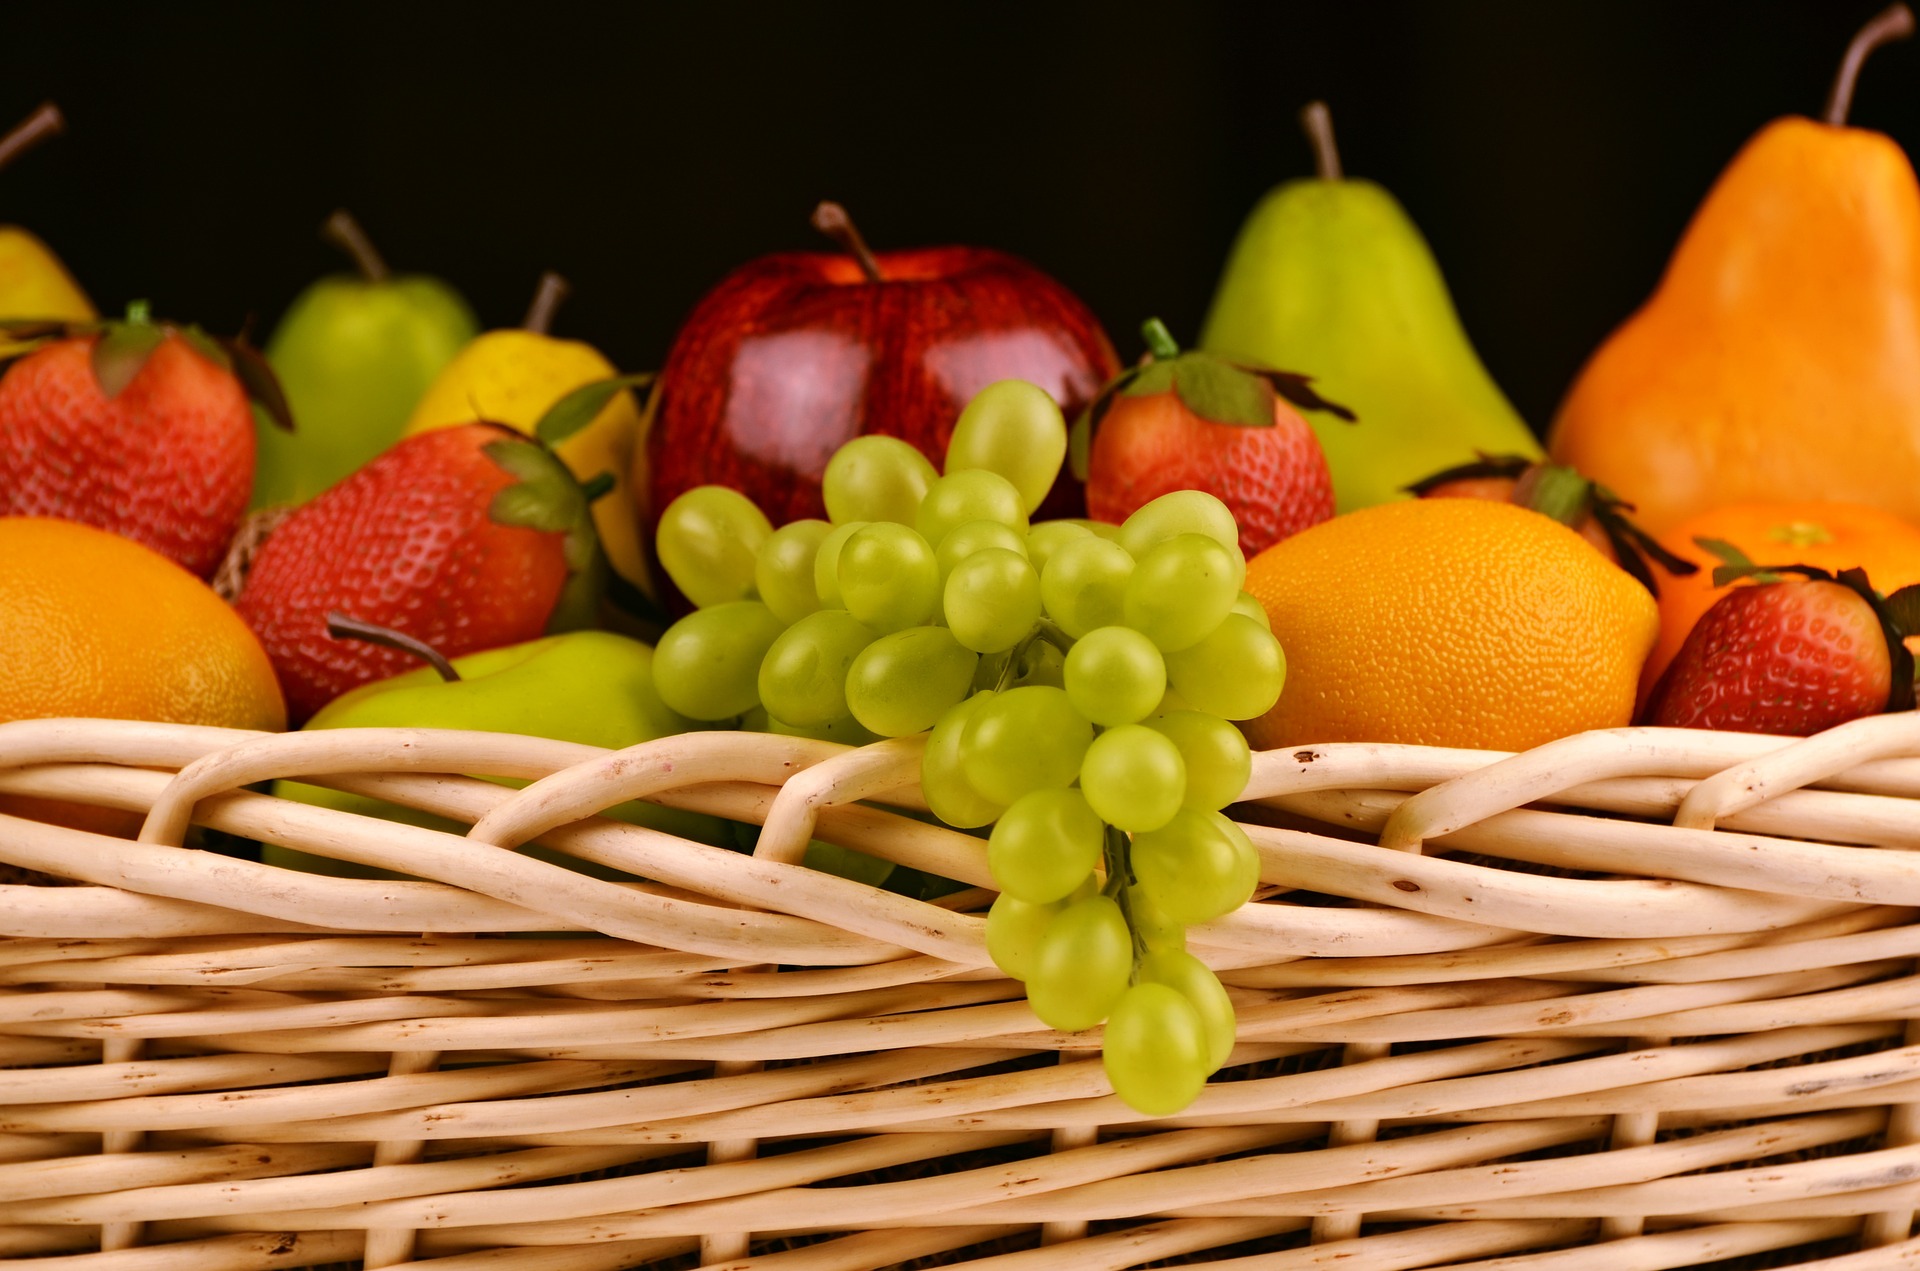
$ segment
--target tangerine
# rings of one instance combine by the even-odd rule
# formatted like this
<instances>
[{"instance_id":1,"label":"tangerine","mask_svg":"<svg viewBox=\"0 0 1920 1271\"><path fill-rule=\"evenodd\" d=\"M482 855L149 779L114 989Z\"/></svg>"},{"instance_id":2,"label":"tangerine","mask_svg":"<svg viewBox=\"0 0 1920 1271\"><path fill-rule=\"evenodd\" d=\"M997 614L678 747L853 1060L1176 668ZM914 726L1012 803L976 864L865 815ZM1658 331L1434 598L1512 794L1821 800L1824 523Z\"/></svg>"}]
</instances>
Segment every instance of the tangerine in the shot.
<instances>
[{"instance_id":1,"label":"tangerine","mask_svg":"<svg viewBox=\"0 0 1920 1271\"><path fill-rule=\"evenodd\" d=\"M1342 515L1281 541L1249 562L1245 588L1265 606L1288 659L1287 683L1274 710L1244 727L1256 749L1352 741L1518 751L1579 731L1630 724L1639 672L1659 628L1656 607L1648 592L1572 530L1547 516L1513 504L1472 499L1425 499L1377 505Z\"/></svg>"},{"instance_id":2,"label":"tangerine","mask_svg":"<svg viewBox=\"0 0 1920 1271\"><path fill-rule=\"evenodd\" d=\"M76 522L50 518L0 517L0 720L65 716L161 721L277 731L285 727L285 704L264 649L238 616L206 583L164 556L129 539Z\"/></svg>"}]
</instances>

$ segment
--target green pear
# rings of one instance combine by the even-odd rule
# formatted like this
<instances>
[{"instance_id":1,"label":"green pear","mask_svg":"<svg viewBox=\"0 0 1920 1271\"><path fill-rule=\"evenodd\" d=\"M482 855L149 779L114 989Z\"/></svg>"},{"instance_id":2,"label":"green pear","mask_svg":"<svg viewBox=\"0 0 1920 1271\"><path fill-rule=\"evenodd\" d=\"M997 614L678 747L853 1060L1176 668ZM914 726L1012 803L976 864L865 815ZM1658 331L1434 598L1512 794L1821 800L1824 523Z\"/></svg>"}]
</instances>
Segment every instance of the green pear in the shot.
<instances>
[{"instance_id":1,"label":"green pear","mask_svg":"<svg viewBox=\"0 0 1920 1271\"><path fill-rule=\"evenodd\" d=\"M1343 178L1325 106L1315 102L1302 113L1319 158L1318 178L1291 181L1266 194L1240 230L1202 332L1200 347L1227 359L1305 373L1323 396L1351 408L1358 421L1351 425L1319 411L1308 416L1329 463L1339 513L1408 496L1405 487L1439 470L1471 460L1477 452L1541 458L1541 445L1488 374L1463 330L1438 265L1420 232L1394 197L1374 182Z\"/></svg>"},{"instance_id":2,"label":"green pear","mask_svg":"<svg viewBox=\"0 0 1920 1271\"><path fill-rule=\"evenodd\" d=\"M335 212L322 234L348 251L359 267L359 276L336 275L317 280L294 300L270 339L265 351L283 386L296 424L292 433L259 421L253 507L298 504L326 489L398 441L410 413L437 376L478 331L476 318L463 298L446 283L424 275L393 276L358 225L345 212Z\"/></svg>"},{"instance_id":3,"label":"green pear","mask_svg":"<svg viewBox=\"0 0 1920 1271\"><path fill-rule=\"evenodd\" d=\"M425 666L351 690L325 705L304 728L405 727L469 729L547 737L617 749L689 730L695 725L664 706L653 687L651 647L634 639L600 630L581 630L463 656L450 663L459 678L447 681L435 667ZM273 791L280 797L463 834L467 827L451 820L368 797L292 781L279 781ZM611 817L714 845L732 845L730 823L711 817L634 800L607 810ZM391 873L273 845L262 845L263 861L310 872L353 877L399 877ZM524 851L603 878L628 877L534 845ZM501 785L523 786L523 781L494 777Z\"/></svg>"}]
</instances>

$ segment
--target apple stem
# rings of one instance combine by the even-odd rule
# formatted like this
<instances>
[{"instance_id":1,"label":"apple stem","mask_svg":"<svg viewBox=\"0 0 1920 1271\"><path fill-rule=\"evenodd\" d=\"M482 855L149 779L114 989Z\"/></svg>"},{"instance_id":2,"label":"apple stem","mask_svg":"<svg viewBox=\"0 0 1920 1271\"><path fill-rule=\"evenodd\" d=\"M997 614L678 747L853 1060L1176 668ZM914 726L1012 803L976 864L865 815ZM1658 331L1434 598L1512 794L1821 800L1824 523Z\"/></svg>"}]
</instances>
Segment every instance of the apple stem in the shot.
<instances>
[{"instance_id":1,"label":"apple stem","mask_svg":"<svg viewBox=\"0 0 1920 1271\"><path fill-rule=\"evenodd\" d=\"M41 142L59 134L65 130L65 118L56 105L49 101L41 105L20 124L0 138L0 168Z\"/></svg>"},{"instance_id":2,"label":"apple stem","mask_svg":"<svg viewBox=\"0 0 1920 1271\"><path fill-rule=\"evenodd\" d=\"M349 256L366 281L377 283L387 281L392 275L388 266L356 219L346 209L336 209L321 227L321 239L340 248Z\"/></svg>"},{"instance_id":3,"label":"apple stem","mask_svg":"<svg viewBox=\"0 0 1920 1271\"><path fill-rule=\"evenodd\" d=\"M544 335L549 333L558 308L570 293L571 289L565 278L550 269L541 275L533 300L521 325L522 329L532 333Z\"/></svg>"},{"instance_id":4,"label":"apple stem","mask_svg":"<svg viewBox=\"0 0 1920 1271\"><path fill-rule=\"evenodd\" d=\"M1179 356L1180 348L1168 329L1160 319L1156 317L1146 320L1142 325L1141 332L1149 351L1155 360L1166 360Z\"/></svg>"},{"instance_id":5,"label":"apple stem","mask_svg":"<svg viewBox=\"0 0 1920 1271\"><path fill-rule=\"evenodd\" d=\"M1910 36L1915 30L1915 15L1905 2L1897 2L1881 12L1862 27L1849 45L1831 90L1823 116L1825 123L1842 127L1847 121L1859 71L1867 56L1882 45Z\"/></svg>"},{"instance_id":6,"label":"apple stem","mask_svg":"<svg viewBox=\"0 0 1920 1271\"><path fill-rule=\"evenodd\" d=\"M445 682L458 682L461 677L448 659L432 646L397 630L362 621L339 611L332 611L327 616L327 633L336 639L365 641L411 654L428 662Z\"/></svg>"},{"instance_id":7,"label":"apple stem","mask_svg":"<svg viewBox=\"0 0 1920 1271\"><path fill-rule=\"evenodd\" d=\"M816 207L810 220L815 229L832 239L856 259L860 267L870 281L879 282L884 280L876 259L844 207L834 201L822 201Z\"/></svg>"},{"instance_id":8,"label":"apple stem","mask_svg":"<svg viewBox=\"0 0 1920 1271\"><path fill-rule=\"evenodd\" d=\"M1339 153L1335 140L1330 110L1325 102L1316 100L1307 104L1300 113L1300 120L1314 151L1318 178L1325 181L1340 181L1344 175Z\"/></svg>"}]
</instances>

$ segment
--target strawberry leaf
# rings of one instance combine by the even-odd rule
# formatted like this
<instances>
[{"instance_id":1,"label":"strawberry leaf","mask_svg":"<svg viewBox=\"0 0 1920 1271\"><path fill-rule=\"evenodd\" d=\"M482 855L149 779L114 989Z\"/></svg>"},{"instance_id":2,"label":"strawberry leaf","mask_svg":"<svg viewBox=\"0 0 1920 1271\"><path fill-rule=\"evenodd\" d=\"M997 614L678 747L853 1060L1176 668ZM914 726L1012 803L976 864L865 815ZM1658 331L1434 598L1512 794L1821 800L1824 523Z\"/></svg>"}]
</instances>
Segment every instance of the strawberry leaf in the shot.
<instances>
[{"instance_id":1,"label":"strawberry leaf","mask_svg":"<svg viewBox=\"0 0 1920 1271\"><path fill-rule=\"evenodd\" d=\"M577 388L558 399L540 418L533 434L548 445L557 445L590 424L618 393L626 389L647 386L654 378L653 373L638 373L595 381Z\"/></svg>"},{"instance_id":2,"label":"strawberry leaf","mask_svg":"<svg viewBox=\"0 0 1920 1271\"><path fill-rule=\"evenodd\" d=\"M166 328L141 322L111 324L95 344L91 356L92 370L103 395L110 400L118 396L137 375L167 335Z\"/></svg>"},{"instance_id":3,"label":"strawberry leaf","mask_svg":"<svg viewBox=\"0 0 1920 1271\"><path fill-rule=\"evenodd\" d=\"M1490 478L1509 478L1516 479L1532 466L1534 460L1522 455L1491 455L1485 452L1476 451L1476 460L1444 469L1403 487L1404 492L1421 498L1433 490L1456 481Z\"/></svg>"},{"instance_id":4,"label":"strawberry leaf","mask_svg":"<svg viewBox=\"0 0 1920 1271\"><path fill-rule=\"evenodd\" d=\"M1312 377L1297 373L1266 368L1242 367L1266 381L1275 393L1298 409L1328 413L1348 423L1358 422L1355 413L1346 407L1326 399L1311 387Z\"/></svg>"},{"instance_id":5,"label":"strawberry leaf","mask_svg":"<svg viewBox=\"0 0 1920 1271\"><path fill-rule=\"evenodd\" d=\"M1125 396L1150 396L1172 391L1174 384L1174 360L1151 361L1122 375L1126 383L1117 390Z\"/></svg>"},{"instance_id":6,"label":"strawberry leaf","mask_svg":"<svg viewBox=\"0 0 1920 1271\"><path fill-rule=\"evenodd\" d=\"M1882 601L1883 611L1903 638L1909 635L1920 634L1920 584L1910 584L1896 590Z\"/></svg>"},{"instance_id":7,"label":"strawberry leaf","mask_svg":"<svg viewBox=\"0 0 1920 1271\"><path fill-rule=\"evenodd\" d=\"M214 341L227 356L232 372L252 400L262 407L275 425L290 432L295 430L291 409L277 376L264 356L243 335Z\"/></svg>"},{"instance_id":8,"label":"strawberry leaf","mask_svg":"<svg viewBox=\"0 0 1920 1271\"><path fill-rule=\"evenodd\" d=\"M1204 353L1186 353L1164 364L1170 368L1175 390L1183 405L1197 417L1208 422L1247 427L1272 427L1274 423L1274 389L1264 378L1248 373Z\"/></svg>"}]
</instances>

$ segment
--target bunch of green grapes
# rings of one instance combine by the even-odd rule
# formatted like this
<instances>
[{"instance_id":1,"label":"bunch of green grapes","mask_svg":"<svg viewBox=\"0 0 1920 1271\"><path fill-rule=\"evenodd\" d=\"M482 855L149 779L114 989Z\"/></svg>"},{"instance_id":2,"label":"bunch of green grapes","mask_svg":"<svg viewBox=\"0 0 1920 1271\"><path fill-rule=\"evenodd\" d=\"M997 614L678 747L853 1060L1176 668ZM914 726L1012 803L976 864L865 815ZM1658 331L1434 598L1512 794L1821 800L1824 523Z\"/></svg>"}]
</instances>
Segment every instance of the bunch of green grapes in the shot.
<instances>
[{"instance_id":1,"label":"bunch of green grapes","mask_svg":"<svg viewBox=\"0 0 1920 1271\"><path fill-rule=\"evenodd\" d=\"M1184 947L1184 928L1228 914L1253 895L1259 857L1244 832L1222 812L1247 782L1251 756L1236 721L1271 709L1285 680L1285 660L1260 604L1242 590L1245 568L1233 514L1211 494L1180 490L1145 505L1119 527L1079 521L1029 522L1065 459L1067 428L1051 397L1025 381L1002 381L976 395L957 421L941 473L912 445L886 436L861 436L835 453L822 479L829 521L801 520L775 530L747 498L723 486L697 487L664 510L656 549L670 577L699 608L662 635L653 664L661 699L688 717L855 743L929 731L921 782L930 810L957 829L991 828L988 862L1001 893L988 915L987 947L999 968L1025 983L1032 1008L1047 1026L1071 1032L1106 1023L1102 1059L1116 1091L1135 1109L1162 1116L1186 1107L1233 1047L1234 1012L1219 979Z\"/></svg>"}]
</instances>

